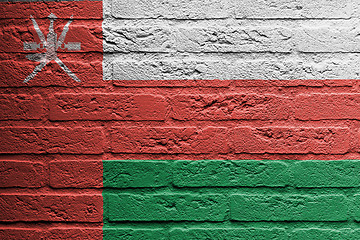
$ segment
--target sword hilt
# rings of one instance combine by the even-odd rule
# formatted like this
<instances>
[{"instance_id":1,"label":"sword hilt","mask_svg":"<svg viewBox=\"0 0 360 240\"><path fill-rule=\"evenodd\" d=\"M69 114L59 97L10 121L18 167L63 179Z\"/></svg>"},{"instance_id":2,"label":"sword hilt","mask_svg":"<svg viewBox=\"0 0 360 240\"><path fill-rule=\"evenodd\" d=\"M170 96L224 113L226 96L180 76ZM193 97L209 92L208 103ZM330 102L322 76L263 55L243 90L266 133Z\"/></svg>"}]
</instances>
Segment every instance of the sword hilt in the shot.
<instances>
[{"instance_id":1,"label":"sword hilt","mask_svg":"<svg viewBox=\"0 0 360 240\"><path fill-rule=\"evenodd\" d=\"M62 43L60 47L62 49L66 49L71 51L72 50L81 50L81 43L79 42L70 42L66 43Z\"/></svg>"},{"instance_id":2,"label":"sword hilt","mask_svg":"<svg viewBox=\"0 0 360 240\"><path fill-rule=\"evenodd\" d=\"M36 42L25 42L23 43L24 47L24 50L33 50L44 49L44 44L42 43L37 44Z\"/></svg>"}]
</instances>

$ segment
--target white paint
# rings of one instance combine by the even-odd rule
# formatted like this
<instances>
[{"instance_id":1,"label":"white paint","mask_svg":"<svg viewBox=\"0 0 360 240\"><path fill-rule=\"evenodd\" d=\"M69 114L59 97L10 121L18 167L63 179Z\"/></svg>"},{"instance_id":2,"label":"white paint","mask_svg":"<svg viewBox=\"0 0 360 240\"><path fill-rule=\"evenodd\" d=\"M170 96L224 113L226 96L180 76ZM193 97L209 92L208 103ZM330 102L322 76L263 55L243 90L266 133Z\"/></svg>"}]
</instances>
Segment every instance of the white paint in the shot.
<instances>
[{"instance_id":1,"label":"white paint","mask_svg":"<svg viewBox=\"0 0 360 240\"><path fill-rule=\"evenodd\" d=\"M317 1L309 0L169 0L104 0L104 20L103 24L104 38L104 61L103 68L104 80L195 79L359 79L360 41L360 2L356 0L321 0Z\"/></svg>"}]
</instances>

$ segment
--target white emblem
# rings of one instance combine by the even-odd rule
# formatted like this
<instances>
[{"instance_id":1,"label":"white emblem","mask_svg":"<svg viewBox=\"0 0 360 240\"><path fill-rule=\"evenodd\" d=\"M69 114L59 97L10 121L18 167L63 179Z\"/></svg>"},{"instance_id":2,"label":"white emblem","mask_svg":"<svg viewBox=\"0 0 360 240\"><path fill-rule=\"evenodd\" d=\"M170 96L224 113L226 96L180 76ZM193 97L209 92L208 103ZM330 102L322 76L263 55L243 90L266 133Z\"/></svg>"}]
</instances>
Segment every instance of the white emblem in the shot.
<instances>
[{"instance_id":1,"label":"white emblem","mask_svg":"<svg viewBox=\"0 0 360 240\"><path fill-rule=\"evenodd\" d=\"M46 49L46 53L29 54L25 57L32 61L41 62L35 68L31 74L27 76L23 83L25 83L34 78L37 73L41 71L44 66L49 62L53 60L73 79L78 82L81 80L69 69L66 66L57 56L57 51L60 47L61 49L74 50L81 50L81 42L72 42L64 43L65 38L72 20L72 15L69 21L64 27L59 39L57 39L57 35L54 31L54 22L57 17L52 13L48 17L50 21L49 32L46 40L45 37L34 18L30 15L32 22L40 40L39 45L35 42L24 42L24 50L31 50Z\"/></svg>"}]
</instances>

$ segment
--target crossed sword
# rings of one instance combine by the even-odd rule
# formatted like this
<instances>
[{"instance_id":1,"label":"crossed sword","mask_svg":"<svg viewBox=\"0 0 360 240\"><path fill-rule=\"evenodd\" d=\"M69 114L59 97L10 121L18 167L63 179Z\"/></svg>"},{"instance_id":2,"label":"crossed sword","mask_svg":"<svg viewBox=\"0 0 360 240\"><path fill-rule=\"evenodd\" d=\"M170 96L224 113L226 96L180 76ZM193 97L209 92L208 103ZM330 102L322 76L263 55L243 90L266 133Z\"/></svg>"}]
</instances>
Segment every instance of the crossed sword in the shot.
<instances>
[{"instance_id":1,"label":"crossed sword","mask_svg":"<svg viewBox=\"0 0 360 240\"><path fill-rule=\"evenodd\" d=\"M59 39L57 39L57 35L54 30L54 22L56 18L55 14L51 13L48 17L50 21L49 32L46 39L32 15L30 17L38 36L40 40L39 45L35 42L24 42L24 50L36 50L46 48L46 53L41 53L29 54L25 57L31 61L40 62L35 68L32 73L28 75L24 81L25 84L30 80L34 78L37 73L39 73L46 64L53 60L73 79L78 82L82 82L57 56L57 51L60 47L61 49L76 50L81 50L81 43L77 42L72 42L64 43L66 35L69 30L69 26L73 20L72 21L73 16L71 16L69 21L64 27Z\"/></svg>"}]
</instances>

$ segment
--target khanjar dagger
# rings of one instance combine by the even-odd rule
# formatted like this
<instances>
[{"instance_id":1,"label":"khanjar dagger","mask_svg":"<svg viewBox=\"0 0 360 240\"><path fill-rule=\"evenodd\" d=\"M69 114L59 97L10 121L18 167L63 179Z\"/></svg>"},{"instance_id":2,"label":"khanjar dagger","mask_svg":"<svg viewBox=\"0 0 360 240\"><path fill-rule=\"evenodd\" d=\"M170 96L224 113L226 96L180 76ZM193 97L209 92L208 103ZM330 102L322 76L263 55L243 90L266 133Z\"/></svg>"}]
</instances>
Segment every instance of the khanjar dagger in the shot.
<instances>
[{"instance_id":1,"label":"khanjar dagger","mask_svg":"<svg viewBox=\"0 0 360 240\"><path fill-rule=\"evenodd\" d=\"M32 15L30 15L31 20L34 26L36 32L40 40L40 43L32 42L24 42L24 50L31 50L46 49L46 53L41 53L29 54L25 57L31 60L37 62L41 62L35 68L32 73L28 75L24 81L26 83L33 78L34 78L37 73L41 71L44 66L48 63L53 60L73 79L78 82L81 82L79 78L57 57L57 51L60 47L61 49L74 50L81 50L81 42L72 42L64 43L66 35L69 30L69 26L73 20L72 21L73 16L71 16L69 21L64 27L59 39L57 39L57 35L54 30L54 22L57 17L52 12L48 17L50 21L49 30L47 35L47 40Z\"/></svg>"}]
</instances>

